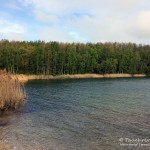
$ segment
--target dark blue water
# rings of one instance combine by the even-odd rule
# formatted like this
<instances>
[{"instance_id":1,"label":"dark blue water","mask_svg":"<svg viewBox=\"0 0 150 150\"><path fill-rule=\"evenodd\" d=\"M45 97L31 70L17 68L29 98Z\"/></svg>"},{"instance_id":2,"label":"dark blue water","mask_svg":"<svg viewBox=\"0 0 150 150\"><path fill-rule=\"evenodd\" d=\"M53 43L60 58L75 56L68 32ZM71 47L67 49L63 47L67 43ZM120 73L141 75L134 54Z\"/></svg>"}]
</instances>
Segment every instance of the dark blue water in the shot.
<instances>
[{"instance_id":1,"label":"dark blue water","mask_svg":"<svg viewBox=\"0 0 150 150\"><path fill-rule=\"evenodd\" d=\"M25 86L28 97L28 100L21 112L6 116L1 119L0 129L1 133L0 137L6 139L14 145L18 150L25 149L32 149L61 150L111 150L132 149L136 149L132 146L121 146L119 138L127 138L134 139L138 138L143 139L150 139L150 78L127 78L125 79L95 79L61 80L41 80L28 82ZM137 149L142 149L150 148L148 145L144 147L136 146Z\"/></svg>"}]
</instances>

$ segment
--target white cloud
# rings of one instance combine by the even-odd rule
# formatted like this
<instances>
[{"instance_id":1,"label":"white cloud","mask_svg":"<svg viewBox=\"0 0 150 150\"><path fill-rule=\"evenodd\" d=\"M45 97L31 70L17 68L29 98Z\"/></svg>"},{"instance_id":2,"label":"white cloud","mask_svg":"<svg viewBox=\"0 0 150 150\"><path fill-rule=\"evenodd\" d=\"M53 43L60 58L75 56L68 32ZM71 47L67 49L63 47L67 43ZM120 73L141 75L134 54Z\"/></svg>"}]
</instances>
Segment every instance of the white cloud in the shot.
<instances>
[{"instance_id":1,"label":"white cloud","mask_svg":"<svg viewBox=\"0 0 150 150\"><path fill-rule=\"evenodd\" d=\"M38 35L37 33L38 38L40 38L46 41L64 41L65 42L69 40L69 38L68 38L65 30L60 28L54 28L46 27L48 28L43 28L39 29Z\"/></svg>"},{"instance_id":2,"label":"white cloud","mask_svg":"<svg viewBox=\"0 0 150 150\"><path fill-rule=\"evenodd\" d=\"M69 25L70 26L75 29L80 33L82 33L86 38L87 36L87 41L89 41L98 42L103 40L108 41L108 40L113 41L120 41L121 37L122 39L126 39L126 35L123 31L123 25L122 21L116 20L118 19L110 18L105 18L102 20L99 18L95 18L87 16L85 16L81 18L77 18L75 21L73 20L68 23ZM117 32L117 37L116 35Z\"/></svg>"},{"instance_id":3,"label":"white cloud","mask_svg":"<svg viewBox=\"0 0 150 150\"><path fill-rule=\"evenodd\" d=\"M34 15L35 15L36 19L44 23L50 23L48 27L43 25L43 30L42 26L38 32L39 37L48 40L70 41L72 40L74 41L81 40L81 42L86 41L98 42L103 40L108 41L131 42L142 42L147 41L150 36L149 24L150 22L150 11L146 11L150 9L150 1L146 0L141 1L141 0L98 0L78 0L74 1L66 0L24 0L25 6L32 5Z\"/></svg>"},{"instance_id":4,"label":"white cloud","mask_svg":"<svg viewBox=\"0 0 150 150\"><path fill-rule=\"evenodd\" d=\"M55 22L59 21L58 20L58 17L56 15L52 15L44 12L40 10L35 10L34 13L36 17L39 21L52 23Z\"/></svg>"},{"instance_id":5,"label":"white cloud","mask_svg":"<svg viewBox=\"0 0 150 150\"><path fill-rule=\"evenodd\" d=\"M16 23L10 22L6 20L0 19L0 30L1 38L3 38L11 40L22 40L24 36L25 30L26 29L22 26Z\"/></svg>"},{"instance_id":6,"label":"white cloud","mask_svg":"<svg viewBox=\"0 0 150 150\"><path fill-rule=\"evenodd\" d=\"M130 18L128 22L127 29L128 30L126 30L129 35L133 37L132 38L136 39L140 41L144 41L145 40L146 42L149 41L150 37L150 27L149 29L150 21L150 11L143 11L141 12L137 15L133 17Z\"/></svg>"},{"instance_id":7,"label":"white cloud","mask_svg":"<svg viewBox=\"0 0 150 150\"><path fill-rule=\"evenodd\" d=\"M52 41L67 42L86 42L86 39L79 33L75 31L69 31L69 29L64 27L60 28L60 27L51 28L53 27L46 27L44 28L39 28L38 35L37 33L37 38L47 41Z\"/></svg>"},{"instance_id":8,"label":"white cloud","mask_svg":"<svg viewBox=\"0 0 150 150\"><path fill-rule=\"evenodd\" d=\"M20 0L19 1L21 4L23 1L23 5L27 6L31 4L36 3L39 1L37 0L22 0L24 1Z\"/></svg>"},{"instance_id":9,"label":"white cloud","mask_svg":"<svg viewBox=\"0 0 150 150\"><path fill-rule=\"evenodd\" d=\"M16 2L8 2L6 3L7 7L9 7L11 9L18 10L22 10L18 5Z\"/></svg>"},{"instance_id":10,"label":"white cloud","mask_svg":"<svg viewBox=\"0 0 150 150\"><path fill-rule=\"evenodd\" d=\"M1 34L0 32L2 39L7 39L11 41L14 40L19 41L23 41L24 39L24 35L19 33L10 32L8 33L3 33Z\"/></svg>"},{"instance_id":11,"label":"white cloud","mask_svg":"<svg viewBox=\"0 0 150 150\"><path fill-rule=\"evenodd\" d=\"M69 0L34 0L24 0L24 4L27 5L33 5L34 9L38 9L59 14L63 14L71 12L80 10L85 11L91 11L96 10L98 11L106 9L105 10L112 8L118 8L121 10L125 8L126 9L130 8L134 9L139 4L140 0L121 0L123 1L117 0L82 0L71 1ZM133 7L134 5L134 8Z\"/></svg>"},{"instance_id":12,"label":"white cloud","mask_svg":"<svg viewBox=\"0 0 150 150\"><path fill-rule=\"evenodd\" d=\"M146 30L149 29L150 21L150 11L144 11L146 12L142 12L139 16L139 20L138 20L140 25L142 28L146 28Z\"/></svg>"},{"instance_id":13,"label":"white cloud","mask_svg":"<svg viewBox=\"0 0 150 150\"><path fill-rule=\"evenodd\" d=\"M145 12L141 12L138 17L137 20L137 25L138 31L136 32L141 34L141 37L146 37L150 38L150 11L143 11Z\"/></svg>"}]
</instances>

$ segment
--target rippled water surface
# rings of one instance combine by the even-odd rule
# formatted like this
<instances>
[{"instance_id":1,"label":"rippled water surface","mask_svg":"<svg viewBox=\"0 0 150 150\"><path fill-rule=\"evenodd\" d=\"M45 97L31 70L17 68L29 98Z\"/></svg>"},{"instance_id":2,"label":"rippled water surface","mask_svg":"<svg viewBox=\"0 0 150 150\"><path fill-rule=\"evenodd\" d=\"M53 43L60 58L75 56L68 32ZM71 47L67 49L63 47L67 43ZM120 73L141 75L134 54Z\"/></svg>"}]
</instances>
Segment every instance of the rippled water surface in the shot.
<instances>
[{"instance_id":1,"label":"rippled water surface","mask_svg":"<svg viewBox=\"0 0 150 150\"><path fill-rule=\"evenodd\" d=\"M15 146L17 150L37 149L39 148L47 150L118 150L130 148L131 150L136 148L120 146L120 142L118 140L121 138L145 138L150 139L150 78L127 78L125 79L89 79L67 80L41 80L28 82L25 87L28 97L27 103L21 112L11 115L4 116L0 120L0 138L6 139ZM137 147L138 148L144 149L145 148Z\"/></svg>"}]
</instances>

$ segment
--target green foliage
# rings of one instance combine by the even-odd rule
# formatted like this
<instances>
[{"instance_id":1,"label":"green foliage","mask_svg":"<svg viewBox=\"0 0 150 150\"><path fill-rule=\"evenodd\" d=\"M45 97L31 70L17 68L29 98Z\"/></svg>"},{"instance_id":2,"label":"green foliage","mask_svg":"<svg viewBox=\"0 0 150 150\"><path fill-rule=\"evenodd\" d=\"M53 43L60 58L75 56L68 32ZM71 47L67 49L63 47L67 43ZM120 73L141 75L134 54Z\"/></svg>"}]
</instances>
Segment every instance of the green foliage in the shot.
<instances>
[{"instance_id":1,"label":"green foliage","mask_svg":"<svg viewBox=\"0 0 150 150\"><path fill-rule=\"evenodd\" d=\"M150 45L138 45L130 43L94 43L96 44L89 43L85 44L79 43L69 43L47 42L47 43L42 41L28 42L23 41L23 42L16 41L0 40L0 69L5 69L9 72L13 73L34 74L50 74L54 75L61 74L68 74L91 73L99 73L103 74L110 73L128 73L132 74L139 73L143 73L150 74Z\"/></svg>"}]
</instances>

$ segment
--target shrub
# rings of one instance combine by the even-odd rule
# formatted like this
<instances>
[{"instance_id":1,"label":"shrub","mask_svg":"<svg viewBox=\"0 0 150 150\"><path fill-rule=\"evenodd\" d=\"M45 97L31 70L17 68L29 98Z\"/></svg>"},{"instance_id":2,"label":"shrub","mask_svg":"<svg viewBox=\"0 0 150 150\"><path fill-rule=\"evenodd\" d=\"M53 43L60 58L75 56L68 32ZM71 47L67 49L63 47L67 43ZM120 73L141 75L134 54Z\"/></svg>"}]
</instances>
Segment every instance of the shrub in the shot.
<instances>
[{"instance_id":1,"label":"shrub","mask_svg":"<svg viewBox=\"0 0 150 150\"><path fill-rule=\"evenodd\" d=\"M12 79L10 75L8 74L0 74L0 113L3 113L7 111L11 111L19 109L24 103L25 101L26 96L25 92L24 87L17 79Z\"/></svg>"}]
</instances>

